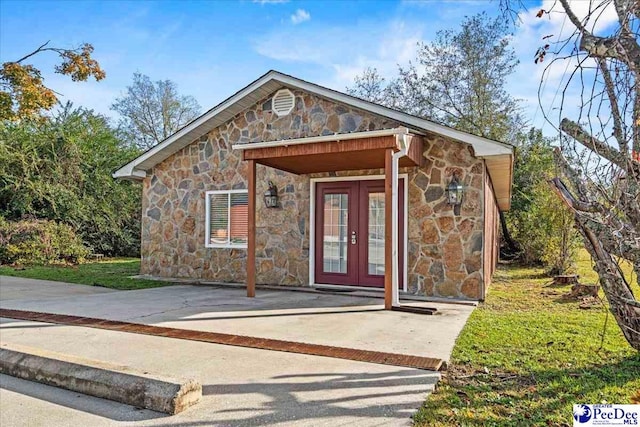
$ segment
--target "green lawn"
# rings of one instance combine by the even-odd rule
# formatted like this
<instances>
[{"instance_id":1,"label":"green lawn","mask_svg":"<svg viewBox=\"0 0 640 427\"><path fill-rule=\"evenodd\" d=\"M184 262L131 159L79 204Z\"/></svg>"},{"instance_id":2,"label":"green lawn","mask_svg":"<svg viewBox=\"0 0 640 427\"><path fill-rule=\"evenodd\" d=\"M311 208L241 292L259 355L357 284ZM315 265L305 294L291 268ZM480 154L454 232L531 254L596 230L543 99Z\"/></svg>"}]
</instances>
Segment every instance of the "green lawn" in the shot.
<instances>
[{"instance_id":1,"label":"green lawn","mask_svg":"<svg viewBox=\"0 0 640 427\"><path fill-rule=\"evenodd\" d=\"M6 266L0 266L0 275L15 276L82 284L123 290L140 289L171 285L173 283L153 280L133 279L128 277L139 274L140 268L140 259L124 258L115 258L102 261L85 263L78 266L42 266L28 267L22 270Z\"/></svg>"},{"instance_id":2,"label":"green lawn","mask_svg":"<svg viewBox=\"0 0 640 427\"><path fill-rule=\"evenodd\" d=\"M640 399L640 354L628 345L613 318L603 307L580 310L577 302L566 302L560 297L571 288L545 286L551 280L538 269L503 266L497 271L485 303L475 311L459 337L453 352L452 361L437 392L430 396L415 417L416 425L425 426L475 425L479 426L506 425L520 426L527 425L572 425L572 403L627 403ZM592 270L588 253L582 252L578 267L582 283L596 283L597 277Z\"/></svg>"}]
</instances>

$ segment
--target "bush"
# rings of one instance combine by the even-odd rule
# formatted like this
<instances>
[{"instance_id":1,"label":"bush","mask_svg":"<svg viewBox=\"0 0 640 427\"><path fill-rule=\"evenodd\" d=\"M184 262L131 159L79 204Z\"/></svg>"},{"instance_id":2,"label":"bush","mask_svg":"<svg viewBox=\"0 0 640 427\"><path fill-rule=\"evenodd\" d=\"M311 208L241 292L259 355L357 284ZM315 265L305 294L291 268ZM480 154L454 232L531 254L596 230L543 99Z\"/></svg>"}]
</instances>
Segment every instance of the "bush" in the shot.
<instances>
[{"instance_id":1,"label":"bush","mask_svg":"<svg viewBox=\"0 0 640 427\"><path fill-rule=\"evenodd\" d=\"M46 264L65 263L76 264L83 261L90 251L84 246L80 237L76 235L70 226L52 221L31 219L12 222L0 218L0 264L41 265Z\"/></svg>"},{"instance_id":2,"label":"bush","mask_svg":"<svg viewBox=\"0 0 640 427\"><path fill-rule=\"evenodd\" d=\"M573 213L568 208L551 189L545 180L541 180L531 188L528 195L533 202L526 212L521 212L514 220L515 227L514 233L522 249L521 261L526 265L542 265L548 275L566 274L574 272L578 250L581 244L578 234L574 227Z\"/></svg>"},{"instance_id":3,"label":"bush","mask_svg":"<svg viewBox=\"0 0 640 427\"><path fill-rule=\"evenodd\" d=\"M547 180L555 174L552 141L543 137L541 131L533 129L527 134L522 136L518 146L514 169L513 195L511 210L505 215L513 237L517 242L521 250L519 258L524 265L542 265L549 275L566 274L572 272L581 240L574 226L573 214L569 209L552 190Z\"/></svg>"},{"instance_id":4,"label":"bush","mask_svg":"<svg viewBox=\"0 0 640 427\"><path fill-rule=\"evenodd\" d=\"M9 221L19 221L25 218L44 219L70 225L91 251L109 256L139 256L141 203L141 188L139 183L113 179L111 173L140 153L137 149L123 145L106 118L84 109L75 109L68 104L45 119L20 121L15 123L0 123L0 215Z\"/></svg>"}]
</instances>

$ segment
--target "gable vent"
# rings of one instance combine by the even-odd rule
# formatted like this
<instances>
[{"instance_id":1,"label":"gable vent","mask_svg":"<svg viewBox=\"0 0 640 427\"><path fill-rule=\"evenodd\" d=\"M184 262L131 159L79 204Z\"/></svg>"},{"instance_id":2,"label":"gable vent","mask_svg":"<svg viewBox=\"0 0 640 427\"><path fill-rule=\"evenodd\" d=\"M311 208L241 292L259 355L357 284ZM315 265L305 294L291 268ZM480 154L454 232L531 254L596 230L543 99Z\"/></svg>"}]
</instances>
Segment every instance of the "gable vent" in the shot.
<instances>
[{"instance_id":1,"label":"gable vent","mask_svg":"<svg viewBox=\"0 0 640 427\"><path fill-rule=\"evenodd\" d=\"M293 94L290 90L286 89L281 89L274 95L272 103L272 107L277 116L285 116L291 112L294 106L295 102L295 98Z\"/></svg>"}]
</instances>

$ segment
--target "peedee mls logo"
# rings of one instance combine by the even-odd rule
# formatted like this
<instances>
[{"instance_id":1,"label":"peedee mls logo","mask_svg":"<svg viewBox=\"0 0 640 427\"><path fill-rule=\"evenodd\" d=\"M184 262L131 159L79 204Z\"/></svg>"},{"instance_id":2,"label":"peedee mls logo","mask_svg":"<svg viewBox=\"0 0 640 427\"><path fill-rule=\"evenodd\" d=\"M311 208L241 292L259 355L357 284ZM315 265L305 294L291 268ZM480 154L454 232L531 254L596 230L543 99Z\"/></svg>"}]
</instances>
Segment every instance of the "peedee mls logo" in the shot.
<instances>
[{"instance_id":1,"label":"peedee mls logo","mask_svg":"<svg viewBox=\"0 0 640 427\"><path fill-rule=\"evenodd\" d=\"M589 405L579 404L581 405L574 405L573 414L574 420L581 424L586 423L591 420L592 416L592 412Z\"/></svg>"},{"instance_id":2,"label":"peedee mls logo","mask_svg":"<svg viewBox=\"0 0 640 427\"><path fill-rule=\"evenodd\" d=\"M573 406L573 412L574 426L640 426L640 405L624 405L602 404L589 405L585 404L577 404Z\"/></svg>"}]
</instances>

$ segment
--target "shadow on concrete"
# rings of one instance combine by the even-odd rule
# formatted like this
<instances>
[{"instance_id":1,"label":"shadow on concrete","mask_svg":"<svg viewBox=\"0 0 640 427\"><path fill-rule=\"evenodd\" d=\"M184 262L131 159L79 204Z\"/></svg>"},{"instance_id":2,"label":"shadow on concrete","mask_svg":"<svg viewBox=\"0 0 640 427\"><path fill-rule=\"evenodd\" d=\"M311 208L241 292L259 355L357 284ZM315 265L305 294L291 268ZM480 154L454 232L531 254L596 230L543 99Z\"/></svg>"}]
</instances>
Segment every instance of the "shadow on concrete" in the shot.
<instances>
[{"instance_id":1,"label":"shadow on concrete","mask_svg":"<svg viewBox=\"0 0 640 427\"><path fill-rule=\"evenodd\" d=\"M124 404L83 394L71 391L0 374L0 388L65 407L99 416L115 421L138 421L149 420L168 417L168 415L145 409L140 409Z\"/></svg>"},{"instance_id":2,"label":"shadow on concrete","mask_svg":"<svg viewBox=\"0 0 640 427\"><path fill-rule=\"evenodd\" d=\"M411 425L411 416L424 399L428 389L436 383L438 378L438 374L415 370L400 370L392 372L369 374L339 373L288 375L272 377L272 381L230 384L211 384L203 386L203 395L211 397L213 401L242 398L246 405L214 412L220 417L214 415L200 421L181 421L177 418L155 420L154 425L185 427L224 426L252 426L285 425L299 422L304 425L331 425L331 419L351 419L354 424L379 425L392 423L400 425ZM331 398L313 399L313 392L332 390ZM266 396L266 402L259 405L253 404L255 395ZM407 391L401 387L420 387L424 389L424 394L414 389ZM363 389L362 393L352 394L353 389ZM391 403L381 404L386 399L391 399ZM285 382L279 380L291 380Z\"/></svg>"},{"instance_id":3,"label":"shadow on concrete","mask_svg":"<svg viewBox=\"0 0 640 427\"><path fill-rule=\"evenodd\" d=\"M217 412L221 414L233 414L231 421L226 418L218 420L212 419L202 422L171 423L178 426L227 425L244 425L259 426L307 420L309 425L314 425L316 420L325 424L332 418L345 417L353 417L363 420L369 418L392 418L410 423L412 414L421 403L429 390L440 379L437 373L415 370L399 370L385 373L339 373L288 375L277 376L266 382L227 384L211 384L203 386L203 395L211 395L216 399L226 399L233 395L246 395L247 406ZM251 405L251 395L265 394L267 402L261 405ZM332 398L314 399L313 392L331 390ZM391 403L381 404L387 398L391 398ZM363 393L352 392L361 388ZM424 392L418 391L415 387L422 388Z\"/></svg>"}]
</instances>

